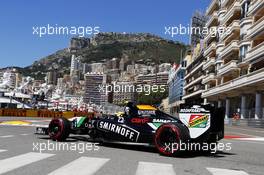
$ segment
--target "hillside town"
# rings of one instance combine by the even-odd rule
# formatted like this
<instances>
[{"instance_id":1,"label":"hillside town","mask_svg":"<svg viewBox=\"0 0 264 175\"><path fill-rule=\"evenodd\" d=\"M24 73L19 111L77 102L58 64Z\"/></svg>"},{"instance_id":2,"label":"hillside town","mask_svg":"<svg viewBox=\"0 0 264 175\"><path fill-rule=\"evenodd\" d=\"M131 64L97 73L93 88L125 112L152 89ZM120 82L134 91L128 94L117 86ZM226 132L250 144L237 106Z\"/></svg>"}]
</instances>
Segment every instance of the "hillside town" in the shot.
<instances>
[{"instance_id":1,"label":"hillside town","mask_svg":"<svg viewBox=\"0 0 264 175\"><path fill-rule=\"evenodd\" d=\"M96 1L76 0L72 3L56 0L34 1L9 0L0 2L1 40L0 83L0 175L48 175L216 175L263 175L264 167L264 0L188 0L146 1L138 0L128 1L102 0Z\"/></svg>"},{"instance_id":2,"label":"hillside town","mask_svg":"<svg viewBox=\"0 0 264 175\"><path fill-rule=\"evenodd\" d=\"M124 104L125 101L136 101L137 95L137 91L110 91L112 92L99 91L100 85L114 85L131 86L147 84L152 85L152 84L163 85L167 88L168 75L171 68L171 63L164 63L157 66L151 65L147 65L140 63L131 62L125 59L113 58L105 62L87 64L81 62L81 57L72 54L70 70L70 74L66 74L61 77L59 77L55 69L46 74L45 80L37 80L31 77L23 77L14 67L1 72L0 77L1 77L0 84L2 99L1 103L2 107L9 107L10 103L13 105L17 105L18 108L43 108L47 107L54 110L71 110L75 109L80 110L87 110L92 108L101 111L103 106L115 106Z\"/></svg>"},{"instance_id":3,"label":"hillside town","mask_svg":"<svg viewBox=\"0 0 264 175\"><path fill-rule=\"evenodd\" d=\"M198 11L194 13L191 19L191 26L199 29L227 27L232 32L214 35L210 32L206 35L195 33L190 34L190 47L182 56L180 62L157 63L151 62L147 64L142 60L133 61L125 56L118 58L111 58L99 62L85 63L83 61L82 55L77 55L77 50L85 44L76 39L71 41L68 51L71 55L71 63L69 69L69 74L62 75L58 73L58 69L53 69L47 72L44 80L31 77L24 76L15 68L3 69L0 73L0 77L1 107L17 106L19 108L47 108L55 110L105 110L110 107L118 109L127 101L132 101L136 102L143 91L137 92L134 87L141 85L152 85L164 86L168 94L166 98L160 99L160 103L156 105L169 114L176 115L180 105L185 103L208 104L225 107L225 112L226 120L236 114L240 114L241 119L259 119L263 118L263 68L264 64L263 59L263 10L259 9L262 3L258 1L243 1L243 3L235 1L228 1L221 3L213 0L204 14ZM113 85L121 87L133 87L131 91L124 90L118 91L113 91ZM110 92L106 89L100 91L100 86L110 88ZM84 41L88 43L97 44L95 40Z\"/></svg>"}]
</instances>

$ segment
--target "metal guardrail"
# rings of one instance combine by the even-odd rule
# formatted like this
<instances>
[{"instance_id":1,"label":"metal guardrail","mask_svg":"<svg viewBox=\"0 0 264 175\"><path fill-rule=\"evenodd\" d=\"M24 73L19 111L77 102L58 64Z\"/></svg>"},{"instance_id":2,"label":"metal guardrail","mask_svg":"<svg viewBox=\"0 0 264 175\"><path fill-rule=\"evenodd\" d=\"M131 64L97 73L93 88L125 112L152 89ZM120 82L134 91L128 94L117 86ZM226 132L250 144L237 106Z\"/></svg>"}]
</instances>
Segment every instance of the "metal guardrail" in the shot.
<instances>
[{"instance_id":1,"label":"metal guardrail","mask_svg":"<svg viewBox=\"0 0 264 175\"><path fill-rule=\"evenodd\" d=\"M16 109L0 108L0 116L7 116L24 117L40 117L55 118L60 117L71 118L77 116L82 116L93 117L95 114L91 112L73 111L64 111L66 112L58 111L43 110L25 109Z\"/></svg>"}]
</instances>

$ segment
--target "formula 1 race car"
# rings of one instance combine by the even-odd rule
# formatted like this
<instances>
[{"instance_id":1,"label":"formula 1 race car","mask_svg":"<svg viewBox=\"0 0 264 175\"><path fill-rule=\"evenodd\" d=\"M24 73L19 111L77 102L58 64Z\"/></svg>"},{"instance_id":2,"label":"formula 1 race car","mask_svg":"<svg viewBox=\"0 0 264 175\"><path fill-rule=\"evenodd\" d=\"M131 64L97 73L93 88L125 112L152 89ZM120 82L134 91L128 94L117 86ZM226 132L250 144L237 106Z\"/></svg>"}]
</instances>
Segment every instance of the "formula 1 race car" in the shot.
<instances>
[{"instance_id":1,"label":"formula 1 race car","mask_svg":"<svg viewBox=\"0 0 264 175\"><path fill-rule=\"evenodd\" d=\"M91 118L85 117L75 117L70 119L62 118L58 118L52 119L48 127L46 128L40 127L36 128L37 133L41 134L45 133L49 135L52 140L63 141L69 137L69 134L82 134L89 135L94 141L120 143L128 143L147 144L151 146L155 146L160 153L164 155L170 156L178 154L181 150L179 148L179 144L186 143L215 143L224 137L224 109L220 108L216 108L209 106L204 106L194 105L190 106L182 105L180 109L178 118L171 116L149 105L134 105L131 103L125 108L124 112L113 115L105 115L95 116Z\"/></svg>"}]
</instances>

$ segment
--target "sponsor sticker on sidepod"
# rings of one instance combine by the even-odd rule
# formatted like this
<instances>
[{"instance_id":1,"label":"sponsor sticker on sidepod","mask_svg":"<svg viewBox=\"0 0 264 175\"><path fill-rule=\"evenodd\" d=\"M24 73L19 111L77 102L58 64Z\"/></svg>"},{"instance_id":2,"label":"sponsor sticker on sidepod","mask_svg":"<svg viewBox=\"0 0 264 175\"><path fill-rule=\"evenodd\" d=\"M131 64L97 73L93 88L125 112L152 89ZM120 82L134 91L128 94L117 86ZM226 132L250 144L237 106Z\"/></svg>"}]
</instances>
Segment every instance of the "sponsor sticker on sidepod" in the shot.
<instances>
[{"instance_id":1,"label":"sponsor sticker on sidepod","mask_svg":"<svg viewBox=\"0 0 264 175\"><path fill-rule=\"evenodd\" d=\"M190 116L189 123L189 127L192 128L205 128L207 126L208 118L209 118L208 115L200 115L194 114Z\"/></svg>"},{"instance_id":2,"label":"sponsor sticker on sidepod","mask_svg":"<svg viewBox=\"0 0 264 175\"><path fill-rule=\"evenodd\" d=\"M139 134L140 133L135 130L126 126L122 125L118 125L113 123L102 121L101 120L98 124L98 128L102 130L109 131L122 136L129 139L133 141L137 141Z\"/></svg>"}]
</instances>

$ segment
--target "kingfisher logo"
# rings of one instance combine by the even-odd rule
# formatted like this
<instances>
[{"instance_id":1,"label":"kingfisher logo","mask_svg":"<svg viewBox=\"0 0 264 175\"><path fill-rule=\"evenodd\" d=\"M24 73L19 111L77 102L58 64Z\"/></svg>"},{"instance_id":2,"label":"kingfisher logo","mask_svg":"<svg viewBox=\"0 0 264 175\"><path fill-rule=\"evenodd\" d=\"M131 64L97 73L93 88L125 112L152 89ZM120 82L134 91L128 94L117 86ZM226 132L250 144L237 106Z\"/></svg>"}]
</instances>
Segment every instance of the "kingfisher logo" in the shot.
<instances>
[{"instance_id":1,"label":"kingfisher logo","mask_svg":"<svg viewBox=\"0 0 264 175\"><path fill-rule=\"evenodd\" d=\"M192 115L191 116L189 120L189 127L192 128L205 128L207 124L209 117L208 115L203 115L205 114L201 115L194 115L196 114Z\"/></svg>"}]
</instances>

